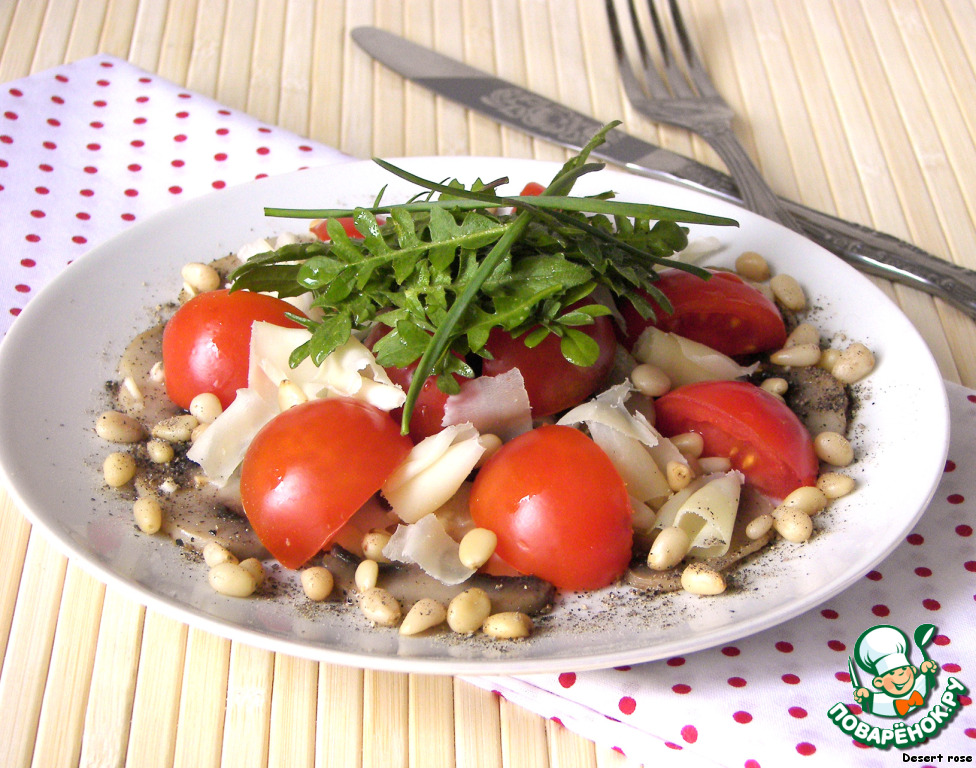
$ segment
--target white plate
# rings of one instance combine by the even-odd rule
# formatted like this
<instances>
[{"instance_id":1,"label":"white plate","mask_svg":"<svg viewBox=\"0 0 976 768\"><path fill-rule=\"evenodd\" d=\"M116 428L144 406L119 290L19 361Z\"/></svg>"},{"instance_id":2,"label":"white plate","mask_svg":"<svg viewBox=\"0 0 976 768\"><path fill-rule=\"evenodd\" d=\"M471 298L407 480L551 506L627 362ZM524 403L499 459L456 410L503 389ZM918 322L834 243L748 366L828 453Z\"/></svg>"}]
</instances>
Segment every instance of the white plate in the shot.
<instances>
[{"instance_id":1,"label":"white plate","mask_svg":"<svg viewBox=\"0 0 976 768\"><path fill-rule=\"evenodd\" d=\"M401 639L394 630L372 630L356 611L306 605L299 599L235 599L216 595L207 584L205 565L189 561L170 540L140 534L132 524L130 503L101 487L99 464L110 448L93 434L94 416L106 407L104 389L128 340L151 324L151 308L176 296L184 262L210 260L260 236L303 229L308 223L264 218L263 206L304 207L369 204L382 184L390 183L387 200L407 195L407 185L367 161L264 179L194 200L134 227L79 259L28 304L0 347L0 459L3 481L29 520L71 558L112 587L162 613L226 637L297 656L375 669L456 674L507 674L605 667L653 660L729 642L786 621L839 593L879 563L904 537L924 511L942 472L948 440L948 411L941 377L928 349L908 320L871 282L826 251L778 225L693 190L607 170L582 178L575 191L588 194L614 188L621 200L646 201L738 218L740 228L696 228L691 236L715 235L724 247L708 261L726 266L744 249L765 254L778 271L793 274L806 289L825 338L861 340L878 355L878 368L858 392L862 405L852 430L859 461L851 468L860 489L816 518L818 533L807 545L780 544L740 571L728 593L709 599L679 594L647 599L621 588L563 601L528 642L500 643L462 640L446 632L424 638ZM415 158L396 162L431 179L489 180L507 174L515 195L526 181L548 181L559 165L499 158Z\"/></svg>"}]
</instances>

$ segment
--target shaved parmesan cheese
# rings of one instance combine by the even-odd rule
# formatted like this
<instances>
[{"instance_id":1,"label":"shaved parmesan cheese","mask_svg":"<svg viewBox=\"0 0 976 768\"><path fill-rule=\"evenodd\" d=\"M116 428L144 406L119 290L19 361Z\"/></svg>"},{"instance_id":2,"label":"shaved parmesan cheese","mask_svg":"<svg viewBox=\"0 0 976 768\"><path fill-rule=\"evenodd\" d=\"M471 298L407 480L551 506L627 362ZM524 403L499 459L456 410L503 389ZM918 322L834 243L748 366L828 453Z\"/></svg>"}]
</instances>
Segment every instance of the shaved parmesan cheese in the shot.
<instances>
[{"instance_id":1,"label":"shaved parmesan cheese","mask_svg":"<svg viewBox=\"0 0 976 768\"><path fill-rule=\"evenodd\" d=\"M668 375L674 387L699 381L720 380L731 380L751 374L757 366L743 367L727 356L705 345L675 334L662 331L651 326L640 335L632 351L635 358L641 362L655 365Z\"/></svg>"},{"instance_id":2,"label":"shaved parmesan cheese","mask_svg":"<svg viewBox=\"0 0 976 768\"><path fill-rule=\"evenodd\" d=\"M724 556L728 551L737 514L744 476L739 472L734 470L727 473L703 478L674 496L660 511L656 527L676 526L685 530L691 540L689 555L693 560Z\"/></svg>"},{"instance_id":3,"label":"shaved parmesan cheese","mask_svg":"<svg viewBox=\"0 0 976 768\"><path fill-rule=\"evenodd\" d=\"M475 571L463 565L459 557L459 544L447 534L440 520L434 515L426 515L413 524L399 526L383 550L383 555L392 561L418 565L431 576L448 585L458 584L469 578Z\"/></svg>"},{"instance_id":4,"label":"shaved parmesan cheese","mask_svg":"<svg viewBox=\"0 0 976 768\"><path fill-rule=\"evenodd\" d=\"M521 372L515 368L496 376L482 376L466 382L459 394L447 397L442 427L470 422L481 434L495 434L505 442L532 429L531 408Z\"/></svg>"},{"instance_id":5,"label":"shaved parmesan cheese","mask_svg":"<svg viewBox=\"0 0 976 768\"><path fill-rule=\"evenodd\" d=\"M325 358L321 365L317 367L308 357L295 368L290 367L289 360L292 351L310 339L311 333L303 328L285 328L261 321L252 324L248 386L262 392L265 397L276 397L279 384L286 379L300 387L309 399L340 396L352 397L369 403L385 411L393 410L403 405L407 394L391 381L383 368L377 364L371 352L358 340L352 337Z\"/></svg>"},{"instance_id":6,"label":"shaved parmesan cheese","mask_svg":"<svg viewBox=\"0 0 976 768\"><path fill-rule=\"evenodd\" d=\"M455 495L477 463L485 449L478 439L480 434L471 424L451 425L418 443L403 462L386 481L381 491L395 512L404 522L413 523L435 511Z\"/></svg>"},{"instance_id":7,"label":"shaved parmesan cheese","mask_svg":"<svg viewBox=\"0 0 976 768\"><path fill-rule=\"evenodd\" d=\"M670 441L659 433L642 413L629 411L626 402L634 390L629 381L610 388L595 398L572 409L559 420L560 425L585 424L592 438L609 457L624 481L630 495L640 501L655 504L669 497L671 490L663 470L672 461L687 465L687 460Z\"/></svg>"},{"instance_id":8,"label":"shaved parmesan cheese","mask_svg":"<svg viewBox=\"0 0 976 768\"><path fill-rule=\"evenodd\" d=\"M253 388L239 389L235 399L203 432L187 452L187 457L201 466L208 479L219 488L225 486L244 457L247 447L259 430L279 413L275 400L269 401Z\"/></svg>"}]
</instances>

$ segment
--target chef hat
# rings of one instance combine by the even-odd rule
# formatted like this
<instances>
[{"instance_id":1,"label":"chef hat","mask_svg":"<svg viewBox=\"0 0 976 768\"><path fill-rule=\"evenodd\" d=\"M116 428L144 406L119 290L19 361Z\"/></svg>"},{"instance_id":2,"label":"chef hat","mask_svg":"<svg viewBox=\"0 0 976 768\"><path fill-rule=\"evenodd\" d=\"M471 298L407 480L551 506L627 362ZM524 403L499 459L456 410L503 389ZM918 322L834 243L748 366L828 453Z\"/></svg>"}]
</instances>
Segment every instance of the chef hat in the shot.
<instances>
[{"instance_id":1,"label":"chef hat","mask_svg":"<svg viewBox=\"0 0 976 768\"><path fill-rule=\"evenodd\" d=\"M861 635L855 645L854 654L861 667L877 676L882 676L893 669L911 665L908 655L908 641L906 635L900 630L893 626L883 625L872 628Z\"/></svg>"}]
</instances>

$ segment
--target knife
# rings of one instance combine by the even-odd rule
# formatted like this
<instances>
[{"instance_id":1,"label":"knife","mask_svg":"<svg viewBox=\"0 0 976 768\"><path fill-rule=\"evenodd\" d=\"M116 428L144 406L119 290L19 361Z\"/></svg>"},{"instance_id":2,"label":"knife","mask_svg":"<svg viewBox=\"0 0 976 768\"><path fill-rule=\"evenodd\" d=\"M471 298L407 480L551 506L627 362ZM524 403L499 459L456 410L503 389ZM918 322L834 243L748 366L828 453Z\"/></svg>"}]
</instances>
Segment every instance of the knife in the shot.
<instances>
[{"instance_id":1,"label":"knife","mask_svg":"<svg viewBox=\"0 0 976 768\"><path fill-rule=\"evenodd\" d=\"M580 149L604 124L549 99L376 27L357 27L350 32L353 39L366 53L406 78L438 94L485 115L498 122L571 149ZM798 220L805 235L863 272L908 285L940 298L976 319L976 272L934 256L898 238L785 199L784 204ZM640 175L689 186L735 204L743 205L732 179L723 172L615 129L607 133L606 142L590 154Z\"/></svg>"}]
</instances>

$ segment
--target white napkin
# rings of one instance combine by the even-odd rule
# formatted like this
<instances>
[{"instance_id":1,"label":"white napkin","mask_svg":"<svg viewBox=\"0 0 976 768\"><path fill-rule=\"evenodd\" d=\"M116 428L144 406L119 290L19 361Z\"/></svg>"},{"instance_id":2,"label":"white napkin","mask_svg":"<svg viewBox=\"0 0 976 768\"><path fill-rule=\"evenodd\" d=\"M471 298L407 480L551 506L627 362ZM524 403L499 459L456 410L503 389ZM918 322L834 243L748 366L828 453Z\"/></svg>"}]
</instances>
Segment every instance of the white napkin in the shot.
<instances>
[{"instance_id":1,"label":"white napkin","mask_svg":"<svg viewBox=\"0 0 976 768\"><path fill-rule=\"evenodd\" d=\"M939 632L928 654L940 665L939 690L949 675L976 686L976 612L976 514L976 393L949 385L954 429L949 464L929 511L903 545L873 573L835 599L786 624L724 647L625 669L517 677L469 679L596 742L621 751L635 761L680 766L771 767L793 765L889 766L903 761L897 750L879 751L858 746L828 719L827 710L837 702L854 705L846 662L860 633L875 624L890 623L910 634L919 623L935 623ZM28 300L70 261L123 228L183 199L260 176L347 160L346 155L254 119L113 58L101 55L0 86L0 229L7 239L0 255L0 338ZM904 754L972 755L976 749L976 718L967 704L930 743Z\"/></svg>"},{"instance_id":2,"label":"white napkin","mask_svg":"<svg viewBox=\"0 0 976 768\"><path fill-rule=\"evenodd\" d=\"M178 202L255 178L352 159L344 154L248 116L107 55L88 58L0 86L0 228L5 240L0 266L0 338L31 297L71 261L124 228Z\"/></svg>"}]
</instances>

